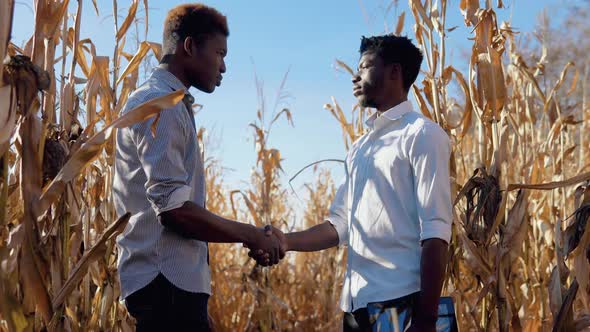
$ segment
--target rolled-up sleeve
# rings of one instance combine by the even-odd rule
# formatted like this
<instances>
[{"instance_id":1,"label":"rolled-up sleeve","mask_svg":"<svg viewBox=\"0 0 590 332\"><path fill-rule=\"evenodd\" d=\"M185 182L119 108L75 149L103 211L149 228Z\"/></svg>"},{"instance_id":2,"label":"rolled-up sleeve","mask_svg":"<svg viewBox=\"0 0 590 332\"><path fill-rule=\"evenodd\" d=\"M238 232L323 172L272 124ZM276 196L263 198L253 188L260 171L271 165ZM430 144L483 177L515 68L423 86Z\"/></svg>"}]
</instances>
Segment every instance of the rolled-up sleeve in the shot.
<instances>
[{"instance_id":1,"label":"rolled-up sleeve","mask_svg":"<svg viewBox=\"0 0 590 332\"><path fill-rule=\"evenodd\" d=\"M187 143L187 129L178 113L182 110L177 109L178 105L171 109L162 110L156 129L156 135L152 135L151 127L155 117L132 127L133 138L137 147L138 156L147 179L145 186L147 198L157 215L179 207L185 202L190 200L191 192L189 170L185 170L185 151Z\"/></svg>"},{"instance_id":2,"label":"rolled-up sleeve","mask_svg":"<svg viewBox=\"0 0 590 332\"><path fill-rule=\"evenodd\" d=\"M329 214L327 219L334 227L337 232L339 239L339 246L346 245L348 242L348 175L345 175L345 177L342 181L337 190L334 198L330 207Z\"/></svg>"},{"instance_id":3,"label":"rolled-up sleeve","mask_svg":"<svg viewBox=\"0 0 590 332\"><path fill-rule=\"evenodd\" d=\"M421 241L432 238L439 238L449 243L451 237L452 223L452 205L450 191L450 183L449 166L451 147L448 135L437 125L433 123L426 125L417 132L410 149L410 159L413 171L418 215L420 224L420 237Z\"/></svg>"}]
</instances>

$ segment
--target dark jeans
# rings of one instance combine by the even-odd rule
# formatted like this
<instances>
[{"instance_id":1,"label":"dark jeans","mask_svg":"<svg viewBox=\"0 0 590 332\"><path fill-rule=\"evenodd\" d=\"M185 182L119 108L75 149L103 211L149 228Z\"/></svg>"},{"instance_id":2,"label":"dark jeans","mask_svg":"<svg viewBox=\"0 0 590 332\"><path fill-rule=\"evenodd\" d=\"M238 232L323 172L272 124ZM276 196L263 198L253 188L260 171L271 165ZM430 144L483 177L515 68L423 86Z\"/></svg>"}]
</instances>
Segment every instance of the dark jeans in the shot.
<instances>
[{"instance_id":1,"label":"dark jeans","mask_svg":"<svg viewBox=\"0 0 590 332\"><path fill-rule=\"evenodd\" d=\"M128 296L125 301L128 311L136 320L136 332L165 331L210 331L208 317L207 306L209 295L202 293L194 293L183 290L175 286L160 273L150 284Z\"/></svg>"}]
</instances>

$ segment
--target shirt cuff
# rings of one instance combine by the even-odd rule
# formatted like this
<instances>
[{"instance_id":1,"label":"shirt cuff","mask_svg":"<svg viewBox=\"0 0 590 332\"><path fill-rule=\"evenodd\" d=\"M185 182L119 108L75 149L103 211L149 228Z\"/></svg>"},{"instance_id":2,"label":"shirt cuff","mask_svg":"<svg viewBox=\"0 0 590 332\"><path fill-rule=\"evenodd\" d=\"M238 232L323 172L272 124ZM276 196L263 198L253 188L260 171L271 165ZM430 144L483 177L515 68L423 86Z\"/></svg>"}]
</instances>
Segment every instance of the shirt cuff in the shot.
<instances>
[{"instance_id":1,"label":"shirt cuff","mask_svg":"<svg viewBox=\"0 0 590 332\"><path fill-rule=\"evenodd\" d=\"M445 241L450 244L452 229L451 224L443 220L439 219L433 219L435 220L422 221L422 228L420 236L420 240L423 241L433 238L437 238Z\"/></svg>"},{"instance_id":2,"label":"shirt cuff","mask_svg":"<svg viewBox=\"0 0 590 332\"><path fill-rule=\"evenodd\" d=\"M338 245L340 246L347 245L348 243L348 225L340 220L338 216L331 215L326 219L326 221L330 222L335 229L338 235L339 241Z\"/></svg>"},{"instance_id":3,"label":"shirt cuff","mask_svg":"<svg viewBox=\"0 0 590 332\"><path fill-rule=\"evenodd\" d=\"M164 212L172 210L180 207L186 202L190 200L191 191L191 187L185 185L180 187L173 191L170 195L167 203L165 206L161 207L154 205L153 206L157 216Z\"/></svg>"}]
</instances>

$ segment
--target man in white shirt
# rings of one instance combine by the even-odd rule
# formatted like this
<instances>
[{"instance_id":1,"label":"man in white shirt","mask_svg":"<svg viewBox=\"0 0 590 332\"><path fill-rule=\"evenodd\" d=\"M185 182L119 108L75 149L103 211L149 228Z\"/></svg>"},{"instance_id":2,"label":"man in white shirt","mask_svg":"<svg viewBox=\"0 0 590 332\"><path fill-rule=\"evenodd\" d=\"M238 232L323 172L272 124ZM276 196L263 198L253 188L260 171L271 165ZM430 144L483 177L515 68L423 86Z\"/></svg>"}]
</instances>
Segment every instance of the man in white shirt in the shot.
<instances>
[{"instance_id":1,"label":"man in white shirt","mask_svg":"<svg viewBox=\"0 0 590 332\"><path fill-rule=\"evenodd\" d=\"M370 130L353 144L345 159L345 180L336 193L327 221L304 231L282 235L278 229L272 229L272 233L280 236L284 251L316 251L339 245L348 245L348 260L341 300L341 309L345 312L344 331L371 331L379 319L379 314L391 308L396 308L402 329L409 327L410 331L435 331L439 300L445 274L448 246L451 235L452 213L449 170L450 140L442 128L421 114L413 111L407 97L409 89L417 78L423 57L419 49L406 37L386 35L362 39L358 71L352 80L354 93L361 105L378 110L366 121ZM266 257L261 251L251 251L250 255L258 259Z\"/></svg>"}]
</instances>

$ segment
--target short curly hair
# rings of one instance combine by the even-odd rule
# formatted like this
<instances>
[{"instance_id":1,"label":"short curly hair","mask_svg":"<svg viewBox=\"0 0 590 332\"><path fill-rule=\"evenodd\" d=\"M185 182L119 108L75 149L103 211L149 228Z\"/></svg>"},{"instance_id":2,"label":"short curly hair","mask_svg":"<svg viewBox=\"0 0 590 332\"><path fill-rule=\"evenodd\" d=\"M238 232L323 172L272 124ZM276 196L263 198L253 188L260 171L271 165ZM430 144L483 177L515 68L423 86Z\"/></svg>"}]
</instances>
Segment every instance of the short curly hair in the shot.
<instances>
[{"instance_id":1,"label":"short curly hair","mask_svg":"<svg viewBox=\"0 0 590 332\"><path fill-rule=\"evenodd\" d=\"M385 64L397 63L401 65L404 89L408 91L418 76L423 58L422 52L406 37L390 34L386 35L369 37L362 37L360 49L361 55L366 52L374 52L383 59Z\"/></svg>"},{"instance_id":2,"label":"short curly hair","mask_svg":"<svg viewBox=\"0 0 590 332\"><path fill-rule=\"evenodd\" d=\"M208 35L219 33L229 37L229 31L227 23L227 18L214 8L198 3L193 4L185 4L175 7L169 11L165 20L163 36L163 44L164 54L173 53L176 46L179 41L183 41L186 37L190 36L200 40Z\"/></svg>"}]
</instances>

